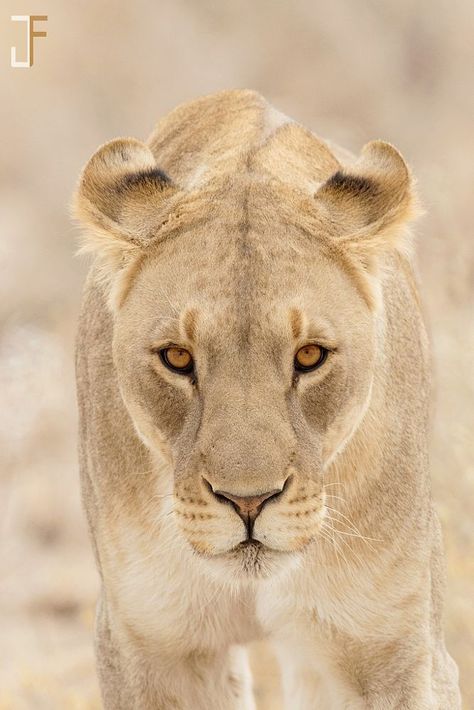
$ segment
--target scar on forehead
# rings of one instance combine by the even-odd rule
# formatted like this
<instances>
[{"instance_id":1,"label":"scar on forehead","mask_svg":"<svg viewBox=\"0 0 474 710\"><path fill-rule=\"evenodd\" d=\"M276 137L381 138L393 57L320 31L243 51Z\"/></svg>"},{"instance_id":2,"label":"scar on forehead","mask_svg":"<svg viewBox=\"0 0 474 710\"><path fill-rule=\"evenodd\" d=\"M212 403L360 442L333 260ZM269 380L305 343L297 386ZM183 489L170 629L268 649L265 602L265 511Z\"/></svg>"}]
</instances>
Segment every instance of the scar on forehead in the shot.
<instances>
[{"instance_id":1,"label":"scar on forehead","mask_svg":"<svg viewBox=\"0 0 474 710\"><path fill-rule=\"evenodd\" d=\"M185 312L181 322L184 332L186 336L191 342L195 339L197 319L198 314L196 308L190 308Z\"/></svg>"},{"instance_id":2,"label":"scar on forehead","mask_svg":"<svg viewBox=\"0 0 474 710\"><path fill-rule=\"evenodd\" d=\"M296 307L292 307L290 310L290 325L293 336L296 339L300 338L302 334L303 328L303 317L301 311Z\"/></svg>"}]
</instances>

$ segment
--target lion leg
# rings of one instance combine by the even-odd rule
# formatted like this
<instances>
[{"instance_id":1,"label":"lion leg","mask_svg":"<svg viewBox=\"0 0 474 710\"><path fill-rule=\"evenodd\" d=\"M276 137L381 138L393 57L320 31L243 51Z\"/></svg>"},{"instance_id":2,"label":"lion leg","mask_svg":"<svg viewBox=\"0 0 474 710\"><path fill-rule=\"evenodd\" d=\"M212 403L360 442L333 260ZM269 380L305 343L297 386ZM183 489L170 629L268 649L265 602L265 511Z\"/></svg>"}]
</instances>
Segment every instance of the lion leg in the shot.
<instances>
[{"instance_id":1,"label":"lion leg","mask_svg":"<svg viewBox=\"0 0 474 710\"><path fill-rule=\"evenodd\" d=\"M369 677L361 680L366 690L364 696L367 710L461 710L461 699L459 691L457 666L443 648L436 648L430 653L425 653L423 649L419 650L420 659L408 667L403 668L403 661L398 654L388 661L383 673L381 673L378 664L374 663L372 672Z\"/></svg>"},{"instance_id":2,"label":"lion leg","mask_svg":"<svg viewBox=\"0 0 474 710\"><path fill-rule=\"evenodd\" d=\"M457 666L442 646L429 651L429 638L417 645L407 638L407 644L402 641L385 645L382 641L373 648L368 644L347 641L342 645L330 648L329 642L325 654L317 643L304 655L292 644L278 644L277 651L281 667L286 709L305 710L416 710L460 710L461 702L458 686Z\"/></svg>"},{"instance_id":3,"label":"lion leg","mask_svg":"<svg viewBox=\"0 0 474 710\"><path fill-rule=\"evenodd\" d=\"M210 710L255 710L250 670L245 649L238 647L231 647L218 652L197 652L180 655L167 651L165 655L148 639L139 640L116 623L112 623L105 604L101 602L98 608L96 632L96 653L104 710Z\"/></svg>"},{"instance_id":4,"label":"lion leg","mask_svg":"<svg viewBox=\"0 0 474 710\"><path fill-rule=\"evenodd\" d=\"M341 679L336 677L329 665L316 652L305 658L300 649L284 642L278 642L275 646L281 672L285 710L357 710L366 710L366 706L350 686Z\"/></svg>"},{"instance_id":5,"label":"lion leg","mask_svg":"<svg viewBox=\"0 0 474 710\"><path fill-rule=\"evenodd\" d=\"M230 650L231 658L231 677L232 681L236 686L236 693L240 701L237 707L241 710L256 710L253 688L253 681L247 649L241 646L235 646Z\"/></svg>"}]
</instances>

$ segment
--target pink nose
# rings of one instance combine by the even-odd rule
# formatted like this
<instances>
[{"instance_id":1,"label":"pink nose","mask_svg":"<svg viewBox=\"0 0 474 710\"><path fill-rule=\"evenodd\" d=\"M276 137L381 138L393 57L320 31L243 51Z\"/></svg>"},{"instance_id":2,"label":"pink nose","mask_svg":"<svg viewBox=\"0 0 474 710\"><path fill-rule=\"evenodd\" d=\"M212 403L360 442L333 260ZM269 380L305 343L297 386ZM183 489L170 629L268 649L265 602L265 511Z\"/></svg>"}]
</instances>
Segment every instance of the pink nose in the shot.
<instances>
[{"instance_id":1,"label":"pink nose","mask_svg":"<svg viewBox=\"0 0 474 710\"><path fill-rule=\"evenodd\" d=\"M247 528L249 537L251 537L254 523L264 506L269 500L277 498L282 492L284 487L280 489L273 490L262 494L250 496L239 496L226 491L214 490L207 481L209 488L216 498L222 502L229 502L243 521Z\"/></svg>"}]
</instances>

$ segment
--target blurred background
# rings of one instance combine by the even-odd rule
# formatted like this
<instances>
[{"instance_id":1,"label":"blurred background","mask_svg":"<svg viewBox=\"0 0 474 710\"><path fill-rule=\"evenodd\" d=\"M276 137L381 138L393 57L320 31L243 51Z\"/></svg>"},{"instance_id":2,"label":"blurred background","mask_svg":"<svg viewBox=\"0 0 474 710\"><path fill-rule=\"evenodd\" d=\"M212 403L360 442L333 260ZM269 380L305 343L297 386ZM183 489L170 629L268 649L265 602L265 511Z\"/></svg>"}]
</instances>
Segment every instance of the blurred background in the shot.
<instances>
[{"instance_id":1,"label":"blurred background","mask_svg":"<svg viewBox=\"0 0 474 710\"><path fill-rule=\"evenodd\" d=\"M82 165L100 143L121 135L146 139L157 119L177 104L223 88L244 87L257 89L281 110L323 135L357 152L366 141L379 137L397 145L414 169L427 213L418 226L418 250L423 296L433 344L436 387L431 453L435 502L444 526L448 573L446 628L449 648L460 668L465 708L474 708L474 599L473 333L474 251L473 245L474 109L474 4L468 0L378 0L318 2L314 0L174 0L65 3L46 0L2 0L0 28L0 394L0 710L100 708L92 651L92 632L97 580L81 509L76 460L76 422L73 358L75 328L86 264L74 258L76 233L68 217L68 203ZM10 69L10 46L24 47L25 24L9 21L12 14L47 14L47 37L35 39L35 65L30 69ZM274 668L266 654L256 649L259 710L279 709Z\"/></svg>"}]
</instances>

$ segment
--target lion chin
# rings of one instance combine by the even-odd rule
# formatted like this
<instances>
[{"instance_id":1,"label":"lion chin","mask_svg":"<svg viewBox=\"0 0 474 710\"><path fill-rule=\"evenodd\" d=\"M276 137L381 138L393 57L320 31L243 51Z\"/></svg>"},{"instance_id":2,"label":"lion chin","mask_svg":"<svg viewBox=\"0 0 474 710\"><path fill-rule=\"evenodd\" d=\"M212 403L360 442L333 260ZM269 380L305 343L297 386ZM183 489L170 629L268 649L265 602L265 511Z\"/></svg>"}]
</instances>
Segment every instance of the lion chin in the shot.
<instances>
[{"instance_id":1,"label":"lion chin","mask_svg":"<svg viewBox=\"0 0 474 710\"><path fill-rule=\"evenodd\" d=\"M202 557L214 576L219 579L234 582L241 582L263 580L282 574L296 567L301 559L301 551L282 551L270 548L257 540L252 539L243 541L228 551L213 555L197 553Z\"/></svg>"}]
</instances>

